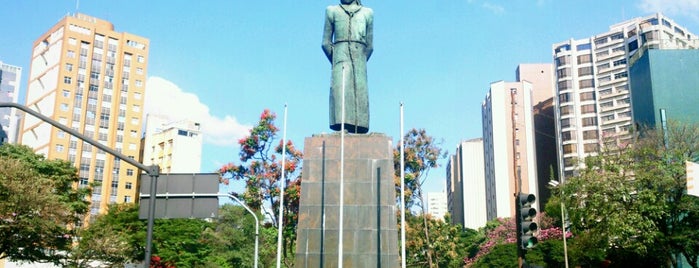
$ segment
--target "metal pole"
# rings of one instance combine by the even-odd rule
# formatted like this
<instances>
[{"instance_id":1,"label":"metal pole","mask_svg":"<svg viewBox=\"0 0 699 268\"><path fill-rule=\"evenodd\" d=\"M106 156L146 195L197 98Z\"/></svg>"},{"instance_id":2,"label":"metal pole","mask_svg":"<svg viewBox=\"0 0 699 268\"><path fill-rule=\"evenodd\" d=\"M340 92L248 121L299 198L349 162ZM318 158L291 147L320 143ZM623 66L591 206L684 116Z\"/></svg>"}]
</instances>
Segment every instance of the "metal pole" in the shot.
<instances>
[{"instance_id":1,"label":"metal pole","mask_svg":"<svg viewBox=\"0 0 699 268\"><path fill-rule=\"evenodd\" d=\"M565 211L565 207L562 199L563 195L562 190L561 191L561 212L562 222L563 234L564 252L565 268L569 268L568 256L567 251L567 240L566 236L567 236L566 224Z\"/></svg>"},{"instance_id":2,"label":"metal pole","mask_svg":"<svg viewBox=\"0 0 699 268\"><path fill-rule=\"evenodd\" d=\"M151 174L150 190L149 203L147 223L147 231L146 246L144 260L144 267L146 268L150 267L151 258L152 252L152 240L154 223L155 213L156 197L157 180L160 168L156 165L152 165L149 174Z\"/></svg>"},{"instance_id":3,"label":"metal pole","mask_svg":"<svg viewBox=\"0 0 699 268\"><path fill-rule=\"evenodd\" d=\"M338 268L343 268L343 222L344 190L344 143L345 121L345 70L343 65L342 72L342 82L341 111L341 146L340 159L341 157L340 166L340 194L339 217L339 228L338 251Z\"/></svg>"},{"instance_id":4,"label":"metal pole","mask_svg":"<svg viewBox=\"0 0 699 268\"><path fill-rule=\"evenodd\" d=\"M280 194L280 202L278 216L278 227L277 250L277 258L276 267L279 268L281 267L282 243L283 216L284 204L284 193L286 185L285 182L285 164L286 142L286 134L287 124L286 126L287 118L287 106L285 103L284 110L284 129L282 141L282 158L281 171Z\"/></svg>"},{"instance_id":5,"label":"metal pole","mask_svg":"<svg viewBox=\"0 0 699 268\"><path fill-rule=\"evenodd\" d=\"M238 199L238 198L231 194L218 194L218 196L227 196L232 199L239 203L242 206L251 214L252 214L254 218L256 223L255 234L255 239L254 258L254 265L253 267L257 268L258 266L258 262L259 240L259 221L257 215L246 205Z\"/></svg>"},{"instance_id":6,"label":"metal pole","mask_svg":"<svg viewBox=\"0 0 699 268\"><path fill-rule=\"evenodd\" d=\"M401 204L401 267L406 268L406 244L405 242L406 237L405 210L405 189L404 176L405 178L404 169L405 164L404 155L404 123L403 116L404 114L403 107L404 109L402 101L400 104L400 177L401 185L400 183L401 190L400 188L401 198L400 196Z\"/></svg>"}]
</instances>

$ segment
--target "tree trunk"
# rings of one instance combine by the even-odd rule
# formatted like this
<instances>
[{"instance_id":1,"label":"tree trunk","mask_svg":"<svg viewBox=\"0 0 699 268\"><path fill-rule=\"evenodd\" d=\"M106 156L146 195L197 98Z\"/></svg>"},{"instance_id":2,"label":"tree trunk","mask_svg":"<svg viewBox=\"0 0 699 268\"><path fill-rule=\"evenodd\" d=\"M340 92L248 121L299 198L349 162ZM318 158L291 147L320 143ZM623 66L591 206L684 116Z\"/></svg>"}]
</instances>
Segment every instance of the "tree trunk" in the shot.
<instances>
[{"instance_id":1,"label":"tree trunk","mask_svg":"<svg viewBox=\"0 0 699 268\"><path fill-rule=\"evenodd\" d=\"M429 236L429 232L428 223L426 218L425 207L424 203L423 192L420 185L418 189L421 202L420 203L422 216L423 220L425 239L426 243L425 244L425 249L428 263L428 267L432 268L433 267L432 253L431 244Z\"/></svg>"}]
</instances>

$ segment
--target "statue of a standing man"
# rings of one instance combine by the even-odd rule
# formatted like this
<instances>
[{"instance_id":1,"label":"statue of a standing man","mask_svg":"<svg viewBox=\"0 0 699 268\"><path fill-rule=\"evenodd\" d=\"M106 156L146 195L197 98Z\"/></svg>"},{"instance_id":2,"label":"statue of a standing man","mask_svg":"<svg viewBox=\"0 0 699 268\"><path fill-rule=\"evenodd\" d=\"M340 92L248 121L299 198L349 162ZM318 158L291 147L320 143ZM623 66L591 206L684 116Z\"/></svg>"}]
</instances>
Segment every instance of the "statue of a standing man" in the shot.
<instances>
[{"instance_id":1,"label":"statue of a standing man","mask_svg":"<svg viewBox=\"0 0 699 268\"><path fill-rule=\"evenodd\" d=\"M342 130L342 93L344 84L345 102L345 129L351 133L367 133L369 129L369 109L367 79L367 63L373 51L373 11L369 8L362 6L360 0L341 0L341 4L336 6L329 6L326 10L326 16L322 46L324 52L332 65L331 89L330 94L330 129L337 131Z\"/></svg>"}]
</instances>

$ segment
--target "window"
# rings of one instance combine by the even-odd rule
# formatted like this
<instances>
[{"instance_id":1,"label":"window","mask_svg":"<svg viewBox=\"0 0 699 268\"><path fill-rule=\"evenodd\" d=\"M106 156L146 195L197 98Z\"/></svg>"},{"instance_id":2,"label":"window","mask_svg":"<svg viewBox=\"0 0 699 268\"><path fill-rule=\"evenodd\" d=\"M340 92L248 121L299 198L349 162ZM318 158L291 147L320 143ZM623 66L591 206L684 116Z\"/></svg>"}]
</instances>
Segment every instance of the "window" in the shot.
<instances>
[{"instance_id":1,"label":"window","mask_svg":"<svg viewBox=\"0 0 699 268\"><path fill-rule=\"evenodd\" d=\"M622 32L621 32L611 35L611 40L616 40L623 39L624 37Z\"/></svg>"},{"instance_id":2,"label":"window","mask_svg":"<svg viewBox=\"0 0 699 268\"><path fill-rule=\"evenodd\" d=\"M72 71L73 67L73 64L69 63L66 63L65 67L66 71L70 71L68 72Z\"/></svg>"},{"instance_id":3,"label":"window","mask_svg":"<svg viewBox=\"0 0 699 268\"><path fill-rule=\"evenodd\" d=\"M596 112L596 109L595 104L590 104L586 105L582 105L581 108L581 113L584 114L588 113L592 113Z\"/></svg>"},{"instance_id":4,"label":"window","mask_svg":"<svg viewBox=\"0 0 699 268\"><path fill-rule=\"evenodd\" d=\"M613 101L610 101L606 102L600 103L600 107L603 108L608 108L613 106Z\"/></svg>"},{"instance_id":5,"label":"window","mask_svg":"<svg viewBox=\"0 0 699 268\"><path fill-rule=\"evenodd\" d=\"M64 83L67 84L71 84L72 82L72 78L68 76L65 76L64 79Z\"/></svg>"},{"instance_id":6,"label":"window","mask_svg":"<svg viewBox=\"0 0 699 268\"><path fill-rule=\"evenodd\" d=\"M614 78L617 79L624 78L628 76L627 72L625 71L623 72L622 72L614 74Z\"/></svg>"},{"instance_id":7,"label":"window","mask_svg":"<svg viewBox=\"0 0 699 268\"><path fill-rule=\"evenodd\" d=\"M591 45L590 43L586 43L584 44L580 44L576 46L576 48L578 51L585 50L589 50L591 49Z\"/></svg>"},{"instance_id":8,"label":"window","mask_svg":"<svg viewBox=\"0 0 699 268\"><path fill-rule=\"evenodd\" d=\"M601 45L607 43L608 39L607 37L601 37L603 38L599 38L594 41L596 45Z\"/></svg>"},{"instance_id":9,"label":"window","mask_svg":"<svg viewBox=\"0 0 699 268\"><path fill-rule=\"evenodd\" d=\"M130 203L131 201L131 196L127 195L125 196L124 197L124 203Z\"/></svg>"},{"instance_id":10,"label":"window","mask_svg":"<svg viewBox=\"0 0 699 268\"><path fill-rule=\"evenodd\" d=\"M75 58L75 51L72 50L68 50L66 54L67 57L70 58Z\"/></svg>"},{"instance_id":11,"label":"window","mask_svg":"<svg viewBox=\"0 0 699 268\"><path fill-rule=\"evenodd\" d=\"M137 87L142 87L143 83L141 80L137 80L136 79L135 84Z\"/></svg>"},{"instance_id":12,"label":"window","mask_svg":"<svg viewBox=\"0 0 699 268\"><path fill-rule=\"evenodd\" d=\"M585 54L583 55L579 55L577 58L578 64L582 64L591 62L591 54Z\"/></svg>"},{"instance_id":13,"label":"window","mask_svg":"<svg viewBox=\"0 0 699 268\"><path fill-rule=\"evenodd\" d=\"M594 80L592 79L584 79L579 81L579 87L582 88L589 88L594 87Z\"/></svg>"},{"instance_id":14,"label":"window","mask_svg":"<svg viewBox=\"0 0 699 268\"><path fill-rule=\"evenodd\" d=\"M127 169L127 176L133 176L134 172L134 170L132 169Z\"/></svg>"},{"instance_id":15,"label":"window","mask_svg":"<svg viewBox=\"0 0 699 268\"><path fill-rule=\"evenodd\" d=\"M582 126L595 126L597 125L597 121L595 117L588 117L586 118L582 118Z\"/></svg>"},{"instance_id":16,"label":"window","mask_svg":"<svg viewBox=\"0 0 699 268\"><path fill-rule=\"evenodd\" d=\"M557 76L560 80L560 78L564 78L570 76L570 69L568 68L565 68L557 70Z\"/></svg>"},{"instance_id":17,"label":"window","mask_svg":"<svg viewBox=\"0 0 699 268\"><path fill-rule=\"evenodd\" d=\"M61 103L60 106L61 111L68 111L68 104L66 103Z\"/></svg>"},{"instance_id":18,"label":"window","mask_svg":"<svg viewBox=\"0 0 699 268\"><path fill-rule=\"evenodd\" d=\"M590 143L588 144L584 144L584 152L587 153L593 153L598 151L599 145L596 143Z\"/></svg>"},{"instance_id":19,"label":"window","mask_svg":"<svg viewBox=\"0 0 699 268\"><path fill-rule=\"evenodd\" d=\"M583 131L583 139L588 140L593 139L597 139L598 137L598 132L595 130L585 130L587 131Z\"/></svg>"},{"instance_id":20,"label":"window","mask_svg":"<svg viewBox=\"0 0 699 268\"><path fill-rule=\"evenodd\" d=\"M580 93L580 100L583 101L594 100L595 98L595 93L593 92L582 92L584 93Z\"/></svg>"},{"instance_id":21,"label":"window","mask_svg":"<svg viewBox=\"0 0 699 268\"><path fill-rule=\"evenodd\" d=\"M635 40L631 42L628 45L628 51L630 51L630 52L635 50L638 49L638 40Z\"/></svg>"},{"instance_id":22,"label":"window","mask_svg":"<svg viewBox=\"0 0 699 268\"><path fill-rule=\"evenodd\" d=\"M586 66L588 67L584 67L578 68L578 75L580 76L591 75L593 71L593 70L592 66Z\"/></svg>"},{"instance_id":23,"label":"window","mask_svg":"<svg viewBox=\"0 0 699 268\"><path fill-rule=\"evenodd\" d=\"M560 108L560 112L561 116L563 116L571 114L573 110L572 107L574 106L563 106L561 107Z\"/></svg>"},{"instance_id":24,"label":"window","mask_svg":"<svg viewBox=\"0 0 699 268\"><path fill-rule=\"evenodd\" d=\"M132 189L132 183L130 182L126 182L125 185L125 189Z\"/></svg>"},{"instance_id":25,"label":"window","mask_svg":"<svg viewBox=\"0 0 699 268\"><path fill-rule=\"evenodd\" d=\"M559 102L562 103L568 102L572 101L571 94L572 93L563 93L559 94Z\"/></svg>"},{"instance_id":26,"label":"window","mask_svg":"<svg viewBox=\"0 0 699 268\"><path fill-rule=\"evenodd\" d=\"M562 133L562 140L564 141L568 141L574 139L575 139L575 132L569 131L565 131L563 132Z\"/></svg>"},{"instance_id":27,"label":"window","mask_svg":"<svg viewBox=\"0 0 699 268\"><path fill-rule=\"evenodd\" d=\"M565 55L567 56L561 56L556 58L556 64L557 66L561 66L565 65L569 63L569 56Z\"/></svg>"},{"instance_id":28,"label":"window","mask_svg":"<svg viewBox=\"0 0 699 268\"><path fill-rule=\"evenodd\" d=\"M136 67L136 73L140 75L144 74L143 73L143 68L138 67L137 69Z\"/></svg>"},{"instance_id":29,"label":"window","mask_svg":"<svg viewBox=\"0 0 699 268\"><path fill-rule=\"evenodd\" d=\"M570 118L565 118L567 119L561 119L561 128L566 128L571 126L570 123Z\"/></svg>"},{"instance_id":30,"label":"window","mask_svg":"<svg viewBox=\"0 0 699 268\"><path fill-rule=\"evenodd\" d=\"M138 54L137 60L139 63L143 63L145 60L143 56L139 55Z\"/></svg>"},{"instance_id":31,"label":"window","mask_svg":"<svg viewBox=\"0 0 699 268\"><path fill-rule=\"evenodd\" d=\"M62 96L65 97L69 97L70 95L70 91L68 90L63 90L62 92Z\"/></svg>"},{"instance_id":32,"label":"window","mask_svg":"<svg viewBox=\"0 0 699 268\"><path fill-rule=\"evenodd\" d=\"M600 77L598 81L601 83L607 82L611 81L611 77L609 76L603 76L605 77Z\"/></svg>"},{"instance_id":33,"label":"window","mask_svg":"<svg viewBox=\"0 0 699 268\"><path fill-rule=\"evenodd\" d=\"M617 60L613 62L613 65L616 66L622 65L627 63L627 61L624 57L624 59Z\"/></svg>"},{"instance_id":34,"label":"window","mask_svg":"<svg viewBox=\"0 0 699 268\"><path fill-rule=\"evenodd\" d=\"M564 154L568 154L576 152L576 144L565 144L567 145L563 145L563 152Z\"/></svg>"},{"instance_id":35,"label":"window","mask_svg":"<svg viewBox=\"0 0 699 268\"><path fill-rule=\"evenodd\" d=\"M560 91L568 89L572 87L572 81L570 80L564 80L566 81L562 81L558 82L558 90Z\"/></svg>"},{"instance_id":36,"label":"window","mask_svg":"<svg viewBox=\"0 0 699 268\"><path fill-rule=\"evenodd\" d=\"M178 135L183 136L188 136L188 135L187 131L183 130L178 130Z\"/></svg>"},{"instance_id":37,"label":"window","mask_svg":"<svg viewBox=\"0 0 699 268\"><path fill-rule=\"evenodd\" d=\"M60 144L57 144L56 147L56 151L58 152L62 152L64 148L64 146Z\"/></svg>"}]
</instances>

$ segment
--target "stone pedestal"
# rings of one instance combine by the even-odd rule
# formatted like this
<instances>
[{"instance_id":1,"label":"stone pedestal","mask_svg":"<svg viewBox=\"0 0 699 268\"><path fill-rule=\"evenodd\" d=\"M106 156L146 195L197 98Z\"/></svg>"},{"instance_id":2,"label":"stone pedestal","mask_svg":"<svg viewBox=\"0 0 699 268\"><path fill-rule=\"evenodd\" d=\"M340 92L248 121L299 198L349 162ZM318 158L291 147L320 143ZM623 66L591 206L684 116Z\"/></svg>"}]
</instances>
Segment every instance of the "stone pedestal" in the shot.
<instances>
[{"instance_id":1,"label":"stone pedestal","mask_svg":"<svg viewBox=\"0 0 699 268\"><path fill-rule=\"evenodd\" d=\"M367 135L345 135L344 164L343 267L399 267L398 242L398 233L396 217L396 198L393 177L394 172L391 139L385 135L372 133ZM316 135L306 138L304 146L303 174L297 232L297 247L295 260L297 268L316 267L338 267L339 216L340 190L341 137L339 133Z\"/></svg>"}]
</instances>

